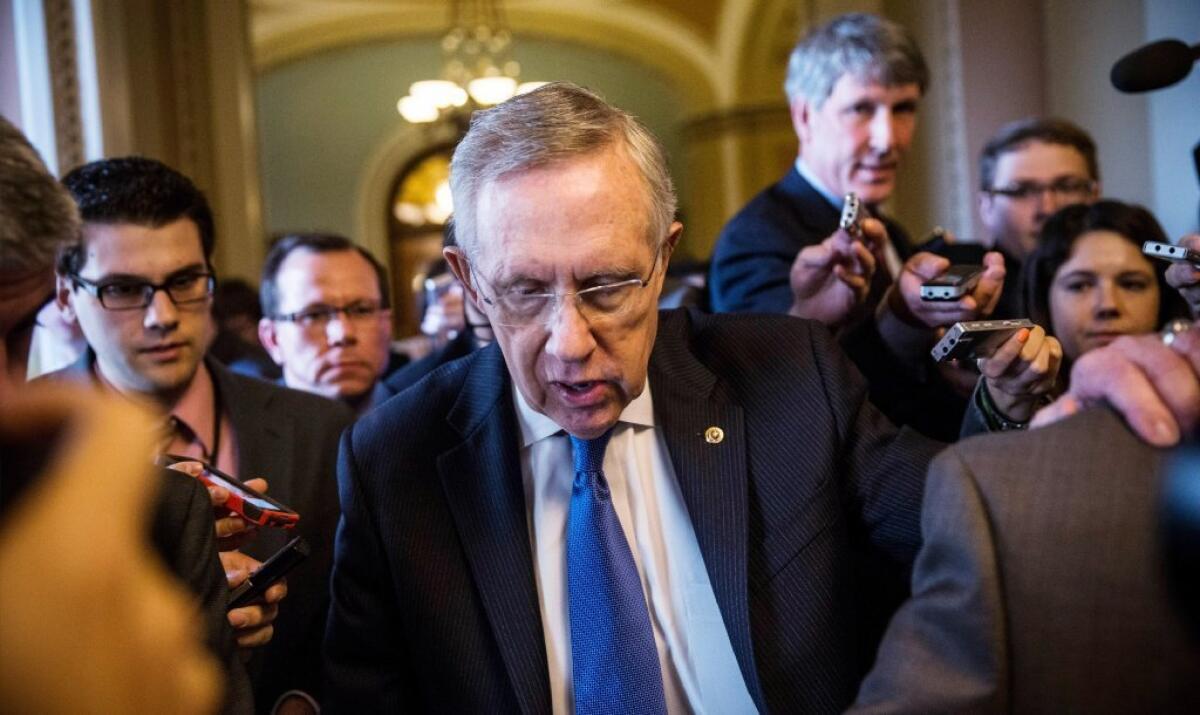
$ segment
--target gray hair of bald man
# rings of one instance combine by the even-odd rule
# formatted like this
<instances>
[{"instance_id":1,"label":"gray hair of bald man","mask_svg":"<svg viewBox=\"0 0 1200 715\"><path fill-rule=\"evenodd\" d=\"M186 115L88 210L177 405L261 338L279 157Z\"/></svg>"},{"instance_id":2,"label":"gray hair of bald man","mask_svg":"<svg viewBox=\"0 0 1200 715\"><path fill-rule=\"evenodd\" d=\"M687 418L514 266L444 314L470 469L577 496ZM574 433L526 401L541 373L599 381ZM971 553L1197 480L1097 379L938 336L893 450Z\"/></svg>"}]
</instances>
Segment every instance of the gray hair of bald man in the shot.
<instances>
[{"instance_id":1,"label":"gray hair of bald man","mask_svg":"<svg viewBox=\"0 0 1200 715\"><path fill-rule=\"evenodd\" d=\"M923 95L928 83L929 72L922 54L910 33L900 25L875 15L860 13L852 13L839 16L809 31L797 44L790 55L784 89L790 105L801 97L818 109L830 95L837 81L845 75L887 86L917 84Z\"/></svg>"},{"instance_id":2,"label":"gray hair of bald man","mask_svg":"<svg viewBox=\"0 0 1200 715\"><path fill-rule=\"evenodd\" d=\"M77 239L80 231L80 220L75 203L66 189L51 175L33 147L18 129L0 116L0 274L22 274L52 266L59 246Z\"/></svg>"},{"instance_id":3,"label":"gray hair of bald man","mask_svg":"<svg viewBox=\"0 0 1200 715\"><path fill-rule=\"evenodd\" d=\"M645 185L648 216L648 239L655 248L665 239L675 215L677 200L662 147L649 130L630 114L609 104L592 92L570 83L556 82L515 97L489 110L477 112L465 137L455 150L451 164L450 181L454 207L453 227L458 245L471 257L477 256L479 235L476 213L480 191L489 183L520 172L548 167L618 146L628 153Z\"/></svg>"}]
</instances>

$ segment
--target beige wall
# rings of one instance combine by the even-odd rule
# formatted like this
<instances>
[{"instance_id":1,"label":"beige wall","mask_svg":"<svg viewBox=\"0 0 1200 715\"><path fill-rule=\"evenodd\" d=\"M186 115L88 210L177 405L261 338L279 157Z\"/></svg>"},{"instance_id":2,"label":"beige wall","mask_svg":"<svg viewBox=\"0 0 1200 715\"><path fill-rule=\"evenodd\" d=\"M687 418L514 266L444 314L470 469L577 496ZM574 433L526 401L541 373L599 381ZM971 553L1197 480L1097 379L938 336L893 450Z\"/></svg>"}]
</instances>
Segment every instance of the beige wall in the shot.
<instances>
[{"instance_id":1,"label":"beige wall","mask_svg":"<svg viewBox=\"0 0 1200 715\"><path fill-rule=\"evenodd\" d=\"M247 20L244 3L227 0L94 0L93 7L94 38L99 79L104 154L111 157L134 153L157 158L188 175L206 192L213 207L217 229L216 268L221 275L256 279L264 253Z\"/></svg>"}]
</instances>

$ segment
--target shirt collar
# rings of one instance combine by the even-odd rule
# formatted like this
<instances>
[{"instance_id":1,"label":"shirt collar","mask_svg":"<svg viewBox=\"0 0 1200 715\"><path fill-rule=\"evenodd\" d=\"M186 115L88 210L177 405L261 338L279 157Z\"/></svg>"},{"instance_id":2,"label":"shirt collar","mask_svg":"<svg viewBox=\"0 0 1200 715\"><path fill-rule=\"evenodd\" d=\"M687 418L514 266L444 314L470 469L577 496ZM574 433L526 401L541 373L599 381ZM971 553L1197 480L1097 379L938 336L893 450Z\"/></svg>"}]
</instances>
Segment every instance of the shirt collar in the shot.
<instances>
[{"instance_id":1,"label":"shirt collar","mask_svg":"<svg viewBox=\"0 0 1200 715\"><path fill-rule=\"evenodd\" d=\"M555 435L563 431L561 427L544 414L538 412L528 404L514 383L512 387L523 448L541 440ZM622 412L619 418L619 422L642 426L653 427L655 422L651 390L647 379L641 394L629 403Z\"/></svg>"},{"instance_id":2,"label":"shirt collar","mask_svg":"<svg viewBox=\"0 0 1200 715\"><path fill-rule=\"evenodd\" d=\"M176 403L168 410L169 414L190 428L205 450L211 449L214 442L213 428L215 423L215 393L212 378L205 364L201 362L184 392ZM117 394L122 394L103 374L99 367L98 361L93 360L91 364L94 377L103 387Z\"/></svg>"},{"instance_id":3,"label":"shirt collar","mask_svg":"<svg viewBox=\"0 0 1200 715\"><path fill-rule=\"evenodd\" d=\"M844 197L839 197L832 193L815 175L805 164L802 156L797 158L795 165L797 172L831 205L837 210L841 210Z\"/></svg>"},{"instance_id":4,"label":"shirt collar","mask_svg":"<svg viewBox=\"0 0 1200 715\"><path fill-rule=\"evenodd\" d=\"M170 411L171 415L191 428L206 451L211 449L214 444L213 428L216 422L214 391L212 378L205 365L201 363L184 393ZM218 455L213 455L214 462Z\"/></svg>"}]
</instances>

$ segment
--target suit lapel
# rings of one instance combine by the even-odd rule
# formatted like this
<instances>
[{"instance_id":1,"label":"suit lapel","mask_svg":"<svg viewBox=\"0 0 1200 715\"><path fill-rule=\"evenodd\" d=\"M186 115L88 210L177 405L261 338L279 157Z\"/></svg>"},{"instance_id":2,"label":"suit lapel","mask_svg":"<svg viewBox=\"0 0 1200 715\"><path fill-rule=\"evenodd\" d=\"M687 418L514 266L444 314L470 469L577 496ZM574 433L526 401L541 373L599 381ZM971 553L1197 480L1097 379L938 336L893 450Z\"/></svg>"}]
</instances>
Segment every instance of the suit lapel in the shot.
<instances>
[{"instance_id":1,"label":"suit lapel","mask_svg":"<svg viewBox=\"0 0 1200 715\"><path fill-rule=\"evenodd\" d=\"M660 314L661 321L649 368L657 423L661 425L673 465L722 616L748 690L762 712L765 706L757 674L750 631L747 569L748 485L743 413L741 407L725 398L716 377L688 351L688 319L685 311L674 311ZM721 434L709 430L715 426Z\"/></svg>"},{"instance_id":2,"label":"suit lapel","mask_svg":"<svg viewBox=\"0 0 1200 715\"><path fill-rule=\"evenodd\" d=\"M793 167L779 184L780 190L789 200L784 204L792 209L797 220L822 239L838 227L840 219L840 208L834 206Z\"/></svg>"},{"instance_id":3,"label":"suit lapel","mask_svg":"<svg viewBox=\"0 0 1200 715\"><path fill-rule=\"evenodd\" d=\"M205 363L211 373L220 396L221 408L228 417L237 445L237 478L245 480L263 476L270 483L273 476L278 480L293 473L292 459L295 450L289 447L294 439L291 420L269 419L272 391L256 389L258 385L253 379L240 379L227 369L212 360L206 359Z\"/></svg>"},{"instance_id":4,"label":"suit lapel","mask_svg":"<svg viewBox=\"0 0 1200 715\"><path fill-rule=\"evenodd\" d=\"M438 457L438 472L483 606L516 695L524 713L550 712L551 708L547 659L527 521L525 497L518 448L520 444L505 362L497 346L484 349L472 363L458 400L446 419L464 437L461 443Z\"/></svg>"}]
</instances>

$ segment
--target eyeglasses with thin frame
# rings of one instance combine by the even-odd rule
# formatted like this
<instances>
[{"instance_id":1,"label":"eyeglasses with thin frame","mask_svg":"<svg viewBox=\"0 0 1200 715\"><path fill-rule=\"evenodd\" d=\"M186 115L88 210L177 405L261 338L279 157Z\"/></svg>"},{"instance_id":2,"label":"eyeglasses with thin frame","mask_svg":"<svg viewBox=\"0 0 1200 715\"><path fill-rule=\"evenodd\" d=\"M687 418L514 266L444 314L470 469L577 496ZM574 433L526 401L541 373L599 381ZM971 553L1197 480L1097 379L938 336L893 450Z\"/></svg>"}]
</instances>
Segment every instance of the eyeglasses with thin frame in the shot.
<instances>
[{"instance_id":1,"label":"eyeglasses with thin frame","mask_svg":"<svg viewBox=\"0 0 1200 715\"><path fill-rule=\"evenodd\" d=\"M488 287L493 296L489 297L478 291L482 301L492 309L490 317L491 324L511 327L523 327L548 324L553 314L553 307L569 298L574 298L576 307L584 319L593 326L619 320L629 314L642 290L648 286L658 266L661 253L661 245L646 277L625 280L562 293L513 289L499 294L474 269L471 274L481 283Z\"/></svg>"},{"instance_id":2,"label":"eyeglasses with thin frame","mask_svg":"<svg viewBox=\"0 0 1200 715\"><path fill-rule=\"evenodd\" d=\"M384 308L377 304L364 301L360 301L343 306L315 305L296 312L276 315L271 318L276 321L291 322L306 330L323 330L339 315L344 315L346 320L358 324L368 323L382 312Z\"/></svg>"},{"instance_id":3,"label":"eyeglasses with thin frame","mask_svg":"<svg viewBox=\"0 0 1200 715\"><path fill-rule=\"evenodd\" d=\"M1039 197L1048 191L1061 199L1084 199L1095 192L1097 184L1093 180L1077 178L1062 178L1051 183L1029 182L1021 182L1008 187L1001 187L989 189L987 193L994 195L999 195L1015 201L1026 201Z\"/></svg>"},{"instance_id":4,"label":"eyeglasses with thin frame","mask_svg":"<svg viewBox=\"0 0 1200 715\"><path fill-rule=\"evenodd\" d=\"M161 283L123 279L92 281L76 274L70 274L71 281L98 300L103 308L114 311L143 309L150 306L157 291L164 291L175 306L187 306L205 302L212 296L215 286L215 276L211 272L195 271L171 276Z\"/></svg>"}]
</instances>

